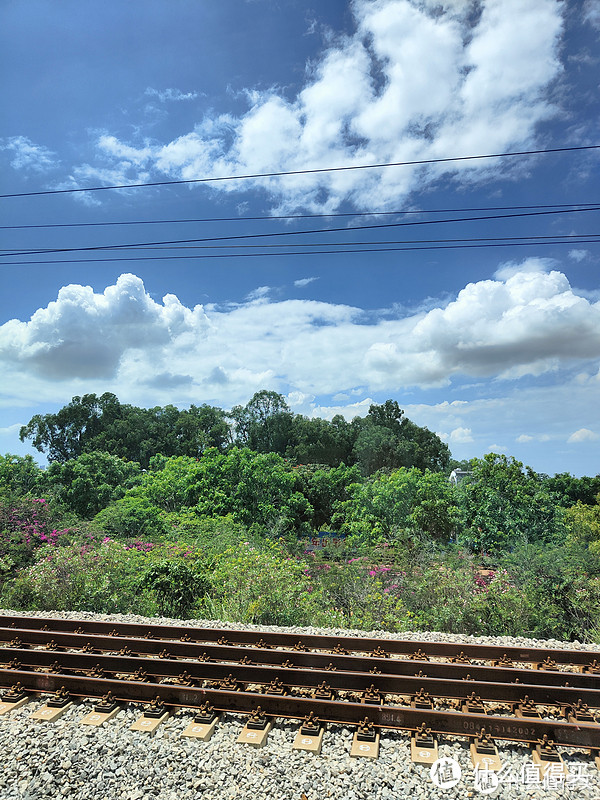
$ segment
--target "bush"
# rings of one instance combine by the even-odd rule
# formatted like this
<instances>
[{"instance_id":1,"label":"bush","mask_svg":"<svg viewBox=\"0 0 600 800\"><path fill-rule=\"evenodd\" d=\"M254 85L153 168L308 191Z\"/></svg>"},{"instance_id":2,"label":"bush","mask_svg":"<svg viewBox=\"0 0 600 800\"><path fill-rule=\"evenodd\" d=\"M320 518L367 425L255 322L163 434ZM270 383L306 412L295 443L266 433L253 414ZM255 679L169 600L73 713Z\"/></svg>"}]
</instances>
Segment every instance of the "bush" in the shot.
<instances>
[{"instance_id":1,"label":"bush","mask_svg":"<svg viewBox=\"0 0 600 800\"><path fill-rule=\"evenodd\" d=\"M229 547L223 552L215 555L215 565L210 580L212 587L212 598L206 598L199 608L203 616L210 616L235 622L286 625L312 625L329 621L330 617L323 613L324 604L322 595L315 590L310 579L304 572L305 565L288 556L275 544L267 545L265 549L259 549L244 541L236 547Z\"/></svg>"},{"instance_id":2,"label":"bush","mask_svg":"<svg viewBox=\"0 0 600 800\"><path fill-rule=\"evenodd\" d=\"M86 544L74 544L59 548L46 547L35 564L19 571L14 580L3 587L1 599L5 607L28 610L87 611L102 613L135 613L150 615L156 612L156 603L150 591L138 591L139 574L146 554L134 548L127 550L119 543L108 540L101 542L91 540Z\"/></svg>"},{"instance_id":3,"label":"bush","mask_svg":"<svg viewBox=\"0 0 600 800\"><path fill-rule=\"evenodd\" d=\"M131 495L125 497L113 503L96 515L93 522L107 534L118 539L143 538L154 538L164 536L168 530L163 513L145 498Z\"/></svg>"},{"instance_id":4,"label":"bush","mask_svg":"<svg viewBox=\"0 0 600 800\"><path fill-rule=\"evenodd\" d=\"M153 591L158 605L158 613L163 616L182 618L187 617L195 603L209 591L210 585L205 577L197 573L190 564L179 561L163 560L149 567L143 574L140 585Z\"/></svg>"}]
</instances>

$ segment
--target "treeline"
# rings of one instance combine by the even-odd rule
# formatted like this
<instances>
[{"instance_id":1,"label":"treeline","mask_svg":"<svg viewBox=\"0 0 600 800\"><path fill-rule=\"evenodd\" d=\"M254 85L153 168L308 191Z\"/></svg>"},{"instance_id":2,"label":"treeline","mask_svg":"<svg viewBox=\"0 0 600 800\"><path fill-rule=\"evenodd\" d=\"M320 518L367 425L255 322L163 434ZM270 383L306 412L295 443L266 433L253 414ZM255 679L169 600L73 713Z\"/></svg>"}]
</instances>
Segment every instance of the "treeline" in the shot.
<instances>
[{"instance_id":1,"label":"treeline","mask_svg":"<svg viewBox=\"0 0 600 800\"><path fill-rule=\"evenodd\" d=\"M48 456L49 466L42 470L31 456L0 455L0 604L10 608L160 614L260 623L398 630L436 630L480 634L552 636L600 641L600 476L576 478L566 473L552 476L536 473L511 457L491 453L461 464L470 474L457 486L447 476L455 464L440 437L406 419L395 401L372 406L365 418L321 420L293 414L278 393L259 392L245 405L226 411L212 406L143 409L120 403L113 394L77 396L57 413L34 417L20 434ZM305 547L319 529L336 532L343 544L314 554Z\"/></svg>"},{"instance_id":2,"label":"treeline","mask_svg":"<svg viewBox=\"0 0 600 800\"><path fill-rule=\"evenodd\" d=\"M211 447L200 458L153 456L148 467L96 450L40 470L31 457L0 456L0 603L9 608L160 614L271 624L313 625L390 630L441 630L478 634L537 635L600 641L600 506L593 494L600 488L600 478L538 475L510 457L493 454L470 461L471 476L455 487L443 473L404 467L363 476L358 466L295 465L276 454L231 447L223 453ZM323 527L347 535L341 545L316 554L304 551L311 534Z\"/></svg>"},{"instance_id":3,"label":"treeline","mask_svg":"<svg viewBox=\"0 0 600 800\"><path fill-rule=\"evenodd\" d=\"M37 466L31 456L0 456L0 488L8 508L10 497L36 496L51 500L54 506L81 520L93 520L98 529L120 537L166 536L181 514L204 520L228 516L252 533L273 540L283 536L292 544L306 539L321 528L347 534L358 544L373 547L383 542L411 544L417 541L445 544L453 542L474 552L498 554L524 544L562 544L575 514L595 532L600 476L577 478L565 473L550 477L524 468L520 462L504 455L491 454L469 461L469 477L454 487L444 473L405 466L364 476L358 466L297 465L275 453L259 453L248 448L230 447L224 452L209 447L201 457L155 455L146 468L106 451L93 451L65 461L53 461L45 470ZM600 530L587 536L591 543L600 538Z\"/></svg>"},{"instance_id":4,"label":"treeline","mask_svg":"<svg viewBox=\"0 0 600 800\"><path fill-rule=\"evenodd\" d=\"M171 405L147 409L121 403L113 393L78 395L55 414L35 415L20 431L21 441L28 440L52 462L66 462L87 453L102 451L139 464L147 470L154 455L200 458L211 447L222 453L234 448L247 448L258 453L274 453L300 464L357 465L364 476L380 470L407 467L443 471L449 468L451 457L449 448L436 434L406 418L395 400L371 406L367 415L348 422L339 414L330 421L292 413L281 394L264 390L256 393L245 406L236 406L229 411L205 404L181 410Z\"/></svg>"}]
</instances>

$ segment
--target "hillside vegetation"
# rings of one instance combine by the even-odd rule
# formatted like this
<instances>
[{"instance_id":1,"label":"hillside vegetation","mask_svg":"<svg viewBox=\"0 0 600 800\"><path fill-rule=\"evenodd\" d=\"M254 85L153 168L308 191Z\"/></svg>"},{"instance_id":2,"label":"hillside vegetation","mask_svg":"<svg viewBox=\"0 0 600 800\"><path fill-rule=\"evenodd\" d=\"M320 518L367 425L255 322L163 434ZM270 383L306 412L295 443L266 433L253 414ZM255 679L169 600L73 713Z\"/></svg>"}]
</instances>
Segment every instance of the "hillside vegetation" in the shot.
<instances>
[{"instance_id":1,"label":"hillside vegetation","mask_svg":"<svg viewBox=\"0 0 600 800\"><path fill-rule=\"evenodd\" d=\"M600 641L600 478L539 475L512 458L492 453L459 466L438 436L408 420L394 400L371 407L367 416L347 422L340 416L330 421L293 414L279 394L264 391L229 412L207 405L181 411L173 407L146 409L121 404L113 394L77 396L57 413L33 417L20 434L48 457L49 466L42 470L31 457L0 456L0 603L9 608L137 613L286 625L313 625L385 630L437 630L475 634L525 635ZM457 465L471 473L458 486L449 483L448 474ZM328 531L327 546L314 549L317 531Z\"/></svg>"}]
</instances>

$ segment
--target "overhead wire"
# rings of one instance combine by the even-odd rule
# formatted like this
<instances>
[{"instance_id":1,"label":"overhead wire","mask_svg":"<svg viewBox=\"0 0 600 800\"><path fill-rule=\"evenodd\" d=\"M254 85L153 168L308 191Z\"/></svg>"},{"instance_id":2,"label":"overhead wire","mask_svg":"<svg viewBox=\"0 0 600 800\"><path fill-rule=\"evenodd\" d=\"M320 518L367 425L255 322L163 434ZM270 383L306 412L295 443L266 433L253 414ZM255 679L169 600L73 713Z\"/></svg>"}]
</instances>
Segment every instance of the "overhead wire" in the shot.
<instances>
[{"instance_id":1,"label":"overhead wire","mask_svg":"<svg viewBox=\"0 0 600 800\"><path fill-rule=\"evenodd\" d=\"M318 218L362 217L367 216L394 216L414 214L459 213L490 211L508 211L542 209L556 209L596 207L600 207L600 203L557 203L551 204L520 205L432 209L408 209L387 211L381 210L303 214L269 215L225 217L209 217L186 219L135 220L65 223L55 223L16 225L0 225L0 230L49 229L56 228L102 227L117 226L175 224L222 222L269 221Z\"/></svg>"},{"instance_id":2,"label":"overhead wire","mask_svg":"<svg viewBox=\"0 0 600 800\"><path fill-rule=\"evenodd\" d=\"M199 238L156 241L68 248L32 248L25 250L13 250L0 256L5 257L13 257L21 255L36 255L60 253L91 252L137 248L144 248L169 245L198 244L209 242L233 241L270 238L275 237L287 237L318 233L325 233L354 231L375 230L386 228L393 228L463 222L483 221L529 217L536 217L567 213L582 213L592 211L600 211L600 205L582 208L570 208L559 210L548 210L497 215L488 215L473 217L451 218L405 222L383 223L368 225L350 226L314 229L307 229L296 231L273 232L205 237Z\"/></svg>"},{"instance_id":3,"label":"overhead wire","mask_svg":"<svg viewBox=\"0 0 600 800\"><path fill-rule=\"evenodd\" d=\"M580 244L588 244L599 243L600 237L591 239L568 239L553 241L523 241L519 242L507 241L490 243L446 244L418 246L388 247L372 247L356 249L349 249L300 251L276 252L271 251L255 253L205 253L190 255L134 256L103 258L58 259L25 261L12 261L0 262L0 266L27 266L31 265L78 264L106 263L142 261L200 260L211 259L234 258L238 259L245 258L284 256L343 255L355 253L397 252L483 248L537 246L541 245Z\"/></svg>"},{"instance_id":4,"label":"overhead wire","mask_svg":"<svg viewBox=\"0 0 600 800\"><path fill-rule=\"evenodd\" d=\"M422 166L436 164L477 160L582 151L591 151L600 149L600 145L588 145L566 147L463 156L380 163L317 168L236 175L230 175L166 181L142 182L138 183L69 188L65 189L39 190L38 191L0 194L0 199L67 194L112 190L220 182L290 176L328 173L407 166Z\"/></svg>"},{"instance_id":5,"label":"overhead wire","mask_svg":"<svg viewBox=\"0 0 600 800\"><path fill-rule=\"evenodd\" d=\"M523 241L537 241L563 239L576 242L583 237L588 241L600 240L600 234L591 233L573 234L561 234L529 236L476 237L408 240L388 240L317 242L294 242L292 247L299 248L336 246L337 247L383 245L472 242ZM266 248L277 248L288 247L289 243L275 243L271 242L256 244L198 244L143 246L132 245L121 249L146 251L163 250L239 249ZM27 251L26 255L37 255L37 251ZM6 252L5 256L20 255L22 253L17 254ZM108 246L102 249L112 249Z\"/></svg>"}]
</instances>

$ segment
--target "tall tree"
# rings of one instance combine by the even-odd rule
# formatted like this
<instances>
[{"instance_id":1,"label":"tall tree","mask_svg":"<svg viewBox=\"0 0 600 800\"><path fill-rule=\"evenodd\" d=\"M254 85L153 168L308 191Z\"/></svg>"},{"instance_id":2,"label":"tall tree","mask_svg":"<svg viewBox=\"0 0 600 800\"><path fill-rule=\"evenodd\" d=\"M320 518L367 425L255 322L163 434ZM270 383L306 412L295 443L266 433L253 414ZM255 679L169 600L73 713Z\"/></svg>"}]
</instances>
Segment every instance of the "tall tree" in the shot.
<instances>
[{"instance_id":1,"label":"tall tree","mask_svg":"<svg viewBox=\"0 0 600 800\"><path fill-rule=\"evenodd\" d=\"M119 401L114 394L105 393L99 398L94 394L73 397L70 403L54 414L36 415L24 426L20 429L20 440L31 439L34 447L43 453L47 453L49 461L59 461L63 462L80 455L84 452L86 443L97 434L101 426L101 420L105 413L111 418L118 417L121 409Z\"/></svg>"},{"instance_id":2,"label":"tall tree","mask_svg":"<svg viewBox=\"0 0 600 800\"><path fill-rule=\"evenodd\" d=\"M272 452L284 455L291 438L293 416L283 396L273 391L263 390L254 394L245 407L237 406L231 410L230 415L234 423L235 435L235 441L238 446L246 446L255 451L264 453Z\"/></svg>"}]
</instances>

